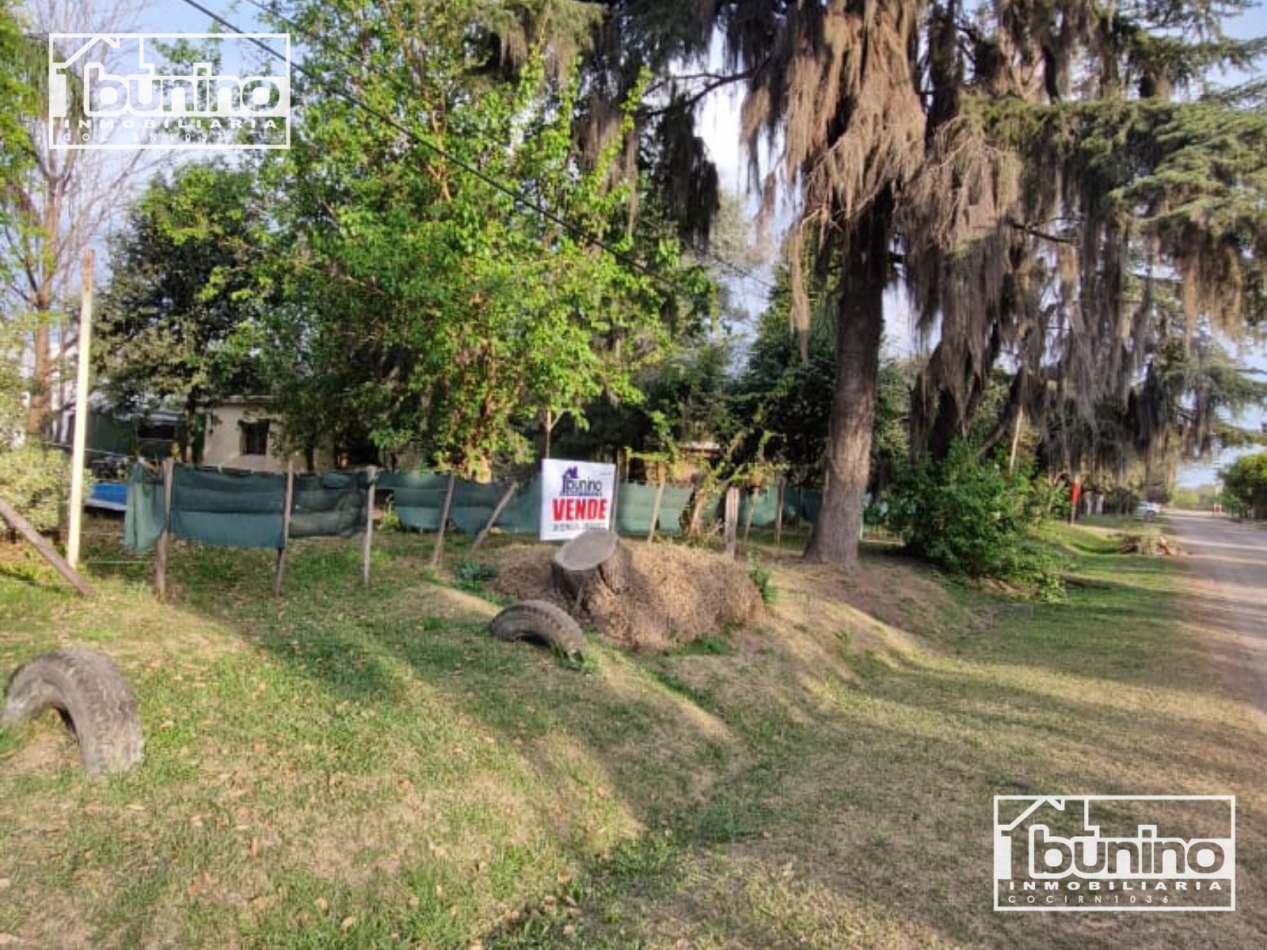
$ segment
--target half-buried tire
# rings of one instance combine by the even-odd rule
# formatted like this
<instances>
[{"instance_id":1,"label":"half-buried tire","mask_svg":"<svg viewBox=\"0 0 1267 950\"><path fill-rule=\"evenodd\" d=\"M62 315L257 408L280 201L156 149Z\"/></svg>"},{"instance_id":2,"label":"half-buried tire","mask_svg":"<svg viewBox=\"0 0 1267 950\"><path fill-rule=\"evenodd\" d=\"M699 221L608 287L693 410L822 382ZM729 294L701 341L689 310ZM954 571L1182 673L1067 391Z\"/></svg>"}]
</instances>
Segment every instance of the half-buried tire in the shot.
<instances>
[{"instance_id":1,"label":"half-buried tire","mask_svg":"<svg viewBox=\"0 0 1267 950\"><path fill-rule=\"evenodd\" d=\"M570 658L576 658L584 649L584 637L578 624L567 612L550 602L539 600L526 600L505 608L489 623L493 637L504 641L527 640L549 645Z\"/></svg>"},{"instance_id":2,"label":"half-buried tire","mask_svg":"<svg viewBox=\"0 0 1267 950\"><path fill-rule=\"evenodd\" d=\"M135 695L124 676L109 658L97 652L82 650L64 650L43 655L19 667L9 682L4 708L0 716L0 726L9 726L21 720L37 717L49 709L57 709L76 736L85 770L92 775L127 770L142 759L144 742Z\"/></svg>"}]
</instances>

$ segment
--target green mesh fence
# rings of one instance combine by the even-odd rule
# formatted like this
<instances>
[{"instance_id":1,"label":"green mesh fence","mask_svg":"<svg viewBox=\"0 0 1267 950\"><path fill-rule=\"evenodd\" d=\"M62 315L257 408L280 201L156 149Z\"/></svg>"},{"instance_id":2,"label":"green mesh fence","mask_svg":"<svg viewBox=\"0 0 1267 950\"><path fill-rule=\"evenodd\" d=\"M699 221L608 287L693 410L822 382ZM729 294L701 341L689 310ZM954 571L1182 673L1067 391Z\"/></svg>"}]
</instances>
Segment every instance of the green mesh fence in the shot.
<instances>
[{"instance_id":1,"label":"green mesh fence","mask_svg":"<svg viewBox=\"0 0 1267 950\"><path fill-rule=\"evenodd\" d=\"M174 466L172 476L172 491L169 527L172 536L215 546L276 549L282 547L286 476L268 473L234 473ZM365 529L368 477L364 472L331 472L318 475L294 476L289 537L350 536ZM163 531L163 492L161 478L138 464L131 474L125 518L125 545L132 551L143 552L152 548Z\"/></svg>"},{"instance_id":2,"label":"green mesh fence","mask_svg":"<svg viewBox=\"0 0 1267 950\"><path fill-rule=\"evenodd\" d=\"M617 487L616 526L618 533L644 536L650 532L657 490L657 486L622 481ZM664 486L656 528L657 532L668 535L679 535L682 530L683 513L693 495L693 489L670 486Z\"/></svg>"},{"instance_id":3,"label":"green mesh fence","mask_svg":"<svg viewBox=\"0 0 1267 950\"><path fill-rule=\"evenodd\" d=\"M173 536L219 546L273 548L282 547L285 475L266 473L232 473L178 466L174 467L170 528ZM331 472L294 477L290 537L352 536L366 526L367 475L363 472ZM381 500L389 496L403 526L424 531L438 531L449 476L430 472L380 472L376 484ZM124 537L129 550L143 552L153 547L163 530L162 484L159 476L137 465L130 478ZM450 520L464 534L473 535L484 529L507 488L507 483L483 484L460 479L455 484ZM616 527L620 533L637 536L650 532L657 487L627 482L618 484ZM536 478L519 488L497 518L496 527L510 534L537 535L540 523L541 485ZM694 492L691 488L665 486L655 530L666 535L679 534ZM741 495L741 524L752 506L752 526L766 527L776 522L777 491L768 489ZM789 486L784 493L784 519L789 523L798 518L812 521L822 500L820 492ZM720 492L715 503L710 499L705 511L712 511L721 504Z\"/></svg>"},{"instance_id":4,"label":"green mesh fence","mask_svg":"<svg viewBox=\"0 0 1267 950\"><path fill-rule=\"evenodd\" d=\"M138 463L133 468L129 479L124 529L125 546L128 550L140 553L150 550L156 543L164 528L163 497L161 478Z\"/></svg>"}]
</instances>

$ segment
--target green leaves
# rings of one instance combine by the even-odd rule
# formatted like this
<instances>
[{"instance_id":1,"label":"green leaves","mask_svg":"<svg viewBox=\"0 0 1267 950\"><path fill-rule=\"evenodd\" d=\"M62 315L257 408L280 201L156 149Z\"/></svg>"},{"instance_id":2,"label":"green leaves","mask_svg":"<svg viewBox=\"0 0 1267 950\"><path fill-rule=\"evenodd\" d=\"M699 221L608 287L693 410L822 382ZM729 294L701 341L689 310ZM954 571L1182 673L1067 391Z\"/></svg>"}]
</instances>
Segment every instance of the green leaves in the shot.
<instances>
[{"instance_id":1,"label":"green leaves","mask_svg":"<svg viewBox=\"0 0 1267 950\"><path fill-rule=\"evenodd\" d=\"M1257 517L1267 508L1267 451L1240 457L1230 466L1222 471L1224 489L1229 497L1229 508L1237 508L1247 511L1257 509Z\"/></svg>"},{"instance_id":2,"label":"green leaves","mask_svg":"<svg viewBox=\"0 0 1267 950\"><path fill-rule=\"evenodd\" d=\"M255 250L261 239L262 217L250 171L215 165L181 165L169 180L156 179L131 210L124 230L115 236L111 281L102 299L94 357L103 388L117 404L132 409L173 402L192 414L222 397L259 391L252 353L260 290L254 282Z\"/></svg>"},{"instance_id":3,"label":"green leaves","mask_svg":"<svg viewBox=\"0 0 1267 950\"><path fill-rule=\"evenodd\" d=\"M888 503L887 520L892 529L906 538L908 550L952 573L1037 585L1042 589L1051 589L1054 568L1028 539L1028 533L1046 513L1047 493L1037 490L1029 472L1008 473L1002 460L981 458L976 449L957 441L942 460L925 459L902 470Z\"/></svg>"},{"instance_id":4,"label":"green leaves","mask_svg":"<svg viewBox=\"0 0 1267 950\"><path fill-rule=\"evenodd\" d=\"M434 3L409 8L350 2L336 8L303 7L303 16L322 23L329 44L314 44L311 70L349 75L361 101L389 105L394 125L369 110L354 108L325 88L309 88L299 126L302 138L272 173L285 199L278 207L275 267L287 271L287 307L269 319L279 356L275 381L287 402L292 428L318 434L317 417L335 421L337 440L352 418L381 450L417 446L443 464L478 471L500 455L523 457L529 446L521 433L532 420L582 414L585 403L604 393L635 399L634 373L660 352L666 337L660 318L670 303L680 252L675 239L630 232L625 192L610 186L612 154L585 168L572 150L578 81L570 77L548 78L541 52L520 62L516 82L493 83L475 76L477 21L458 31L454 17L479 13L460 4L433 22ZM350 32L366 37L357 60L333 54L335 33ZM290 269L285 256L299 253L304 266Z\"/></svg>"}]
</instances>

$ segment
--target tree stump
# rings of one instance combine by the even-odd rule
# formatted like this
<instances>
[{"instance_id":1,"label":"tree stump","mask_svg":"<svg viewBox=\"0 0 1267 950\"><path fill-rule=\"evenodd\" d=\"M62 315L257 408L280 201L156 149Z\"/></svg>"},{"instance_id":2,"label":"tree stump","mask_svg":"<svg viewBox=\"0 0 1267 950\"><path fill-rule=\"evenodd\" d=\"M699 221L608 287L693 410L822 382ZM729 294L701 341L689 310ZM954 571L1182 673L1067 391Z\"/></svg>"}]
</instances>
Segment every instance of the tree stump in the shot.
<instances>
[{"instance_id":1,"label":"tree stump","mask_svg":"<svg viewBox=\"0 0 1267 950\"><path fill-rule=\"evenodd\" d=\"M630 558L628 549L622 546L616 533L607 529L589 529L579 536L565 543L554 556L551 566L552 579L557 590L574 599L574 613L579 612L587 595L599 584L616 596L629 588Z\"/></svg>"}]
</instances>

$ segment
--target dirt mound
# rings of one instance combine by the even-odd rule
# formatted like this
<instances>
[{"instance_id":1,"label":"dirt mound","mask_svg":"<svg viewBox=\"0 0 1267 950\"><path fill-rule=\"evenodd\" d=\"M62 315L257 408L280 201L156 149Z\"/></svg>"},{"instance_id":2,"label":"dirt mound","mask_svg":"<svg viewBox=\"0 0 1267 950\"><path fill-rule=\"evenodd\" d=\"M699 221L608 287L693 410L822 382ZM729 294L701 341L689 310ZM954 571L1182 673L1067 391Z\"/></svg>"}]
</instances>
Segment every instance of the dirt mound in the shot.
<instances>
[{"instance_id":1,"label":"dirt mound","mask_svg":"<svg viewBox=\"0 0 1267 950\"><path fill-rule=\"evenodd\" d=\"M744 567L714 552L673 544L648 544L621 540L631 554L630 588L618 596L600 588L588 595L580 621L591 624L616 643L634 649L662 650L720 632L726 625L742 625L755 618L761 606L759 595ZM571 605L552 587L550 562L556 550L555 546L518 544L501 549L494 556L498 574L490 586L517 599L546 599L570 609Z\"/></svg>"}]
</instances>

